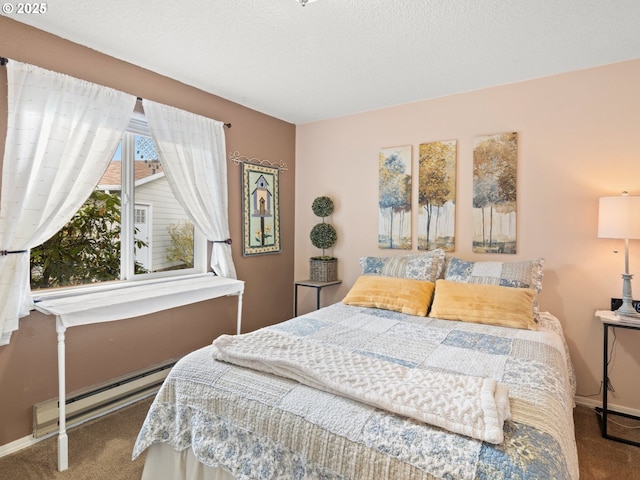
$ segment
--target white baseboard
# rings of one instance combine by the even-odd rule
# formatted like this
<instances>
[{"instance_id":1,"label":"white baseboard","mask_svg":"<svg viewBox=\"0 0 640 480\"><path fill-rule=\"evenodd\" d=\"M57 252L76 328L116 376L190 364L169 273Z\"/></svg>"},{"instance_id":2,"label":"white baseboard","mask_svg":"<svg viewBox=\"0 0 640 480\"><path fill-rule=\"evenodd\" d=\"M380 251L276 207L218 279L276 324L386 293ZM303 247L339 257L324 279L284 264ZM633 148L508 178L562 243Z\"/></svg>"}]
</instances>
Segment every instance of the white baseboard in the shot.
<instances>
[{"instance_id":1,"label":"white baseboard","mask_svg":"<svg viewBox=\"0 0 640 480\"><path fill-rule=\"evenodd\" d=\"M32 446L49 437L54 436L51 433L50 435L39 438L36 439L33 435L29 435L4 445L0 445L0 458L14 453L25 448Z\"/></svg>"},{"instance_id":2,"label":"white baseboard","mask_svg":"<svg viewBox=\"0 0 640 480\"><path fill-rule=\"evenodd\" d=\"M51 437L59 435L57 430L36 439L34 435L29 435L4 445L0 445L0 458L36 444ZM154 393L150 393L144 397L135 399L112 408L92 417L84 419L77 423L71 425L67 425L67 431L75 427L83 424L87 422L101 417L138 402L156 394Z\"/></svg>"},{"instance_id":3,"label":"white baseboard","mask_svg":"<svg viewBox=\"0 0 640 480\"><path fill-rule=\"evenodd\" d=\"M618 405L608 402L608 411L612 411L640 417L640 410L630 408ZM579 405L591 408L602 407L602 402L588 397L575 396L574 400L577 405Z\"/></svg>"}]
</instances>

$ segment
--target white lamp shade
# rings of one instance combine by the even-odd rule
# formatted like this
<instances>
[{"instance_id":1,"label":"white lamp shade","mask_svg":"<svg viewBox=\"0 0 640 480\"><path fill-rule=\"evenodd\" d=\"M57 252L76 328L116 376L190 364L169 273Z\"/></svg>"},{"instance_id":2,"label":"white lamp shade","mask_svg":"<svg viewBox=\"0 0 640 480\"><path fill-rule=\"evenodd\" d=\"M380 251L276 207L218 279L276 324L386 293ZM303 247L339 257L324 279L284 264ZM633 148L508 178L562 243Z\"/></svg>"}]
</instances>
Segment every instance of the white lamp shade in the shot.
<instances>
[{"instance_id":1,"label":"white lamp shade","mask_svg":"<svg viewBox=\"0 0 640 480\"><path fill-rule=\"evenodd\" d=\"M599 203L598 237L603 238L632 239L640 239L640 196L620 195L614 196L600 197Z\"/></svg>"}]
</instances>

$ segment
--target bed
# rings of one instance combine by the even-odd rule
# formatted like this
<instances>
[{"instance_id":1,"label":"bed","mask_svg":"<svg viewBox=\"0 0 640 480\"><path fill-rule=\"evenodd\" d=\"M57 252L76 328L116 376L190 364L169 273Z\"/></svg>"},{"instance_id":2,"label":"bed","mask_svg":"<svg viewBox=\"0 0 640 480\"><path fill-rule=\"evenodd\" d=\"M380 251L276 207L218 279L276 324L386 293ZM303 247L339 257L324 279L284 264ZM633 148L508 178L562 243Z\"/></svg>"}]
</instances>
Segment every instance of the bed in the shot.
<instances>
[{"instance_id":1,"label":"bed","mask_svg":"<svg viewBox=\"0 0 640 480\"><path fill-rule=\"evenodd\" d=\"M178 361L158 393L137 438L132 458L146 452L143 480L320 479L578 479L578 466L572 413L576 381L560 323L551 313L538 311L537 295L542 287L542 259L523 262L468 262L433 252L387 258L362 257L362 273L342 302L238 337L225 335Z\"/></svg>"}]
</instances>

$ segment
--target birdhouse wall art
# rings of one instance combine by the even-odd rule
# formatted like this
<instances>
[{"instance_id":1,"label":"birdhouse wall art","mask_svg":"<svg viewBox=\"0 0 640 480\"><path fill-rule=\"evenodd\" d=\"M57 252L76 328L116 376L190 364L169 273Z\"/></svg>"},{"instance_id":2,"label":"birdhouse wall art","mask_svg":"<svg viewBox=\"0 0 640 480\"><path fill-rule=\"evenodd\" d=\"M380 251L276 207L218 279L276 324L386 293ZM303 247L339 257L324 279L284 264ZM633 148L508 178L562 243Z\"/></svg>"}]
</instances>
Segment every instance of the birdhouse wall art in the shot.
<instances>
[{"instance_id":1,"label":"birdhouse wall art","mask_svg":"<svg viewBox=\"0 0 640 480\"><path fill-rule=\"evenodd\" d=\"M256 182L255 187L251 195L253 206L251 213L252 217L257 217L262 219L273 215L272 210L272 194L269 190L269 181L261 174ZM264 232L263 233L262 243L264 246Z\"/></svg>"},{"instance_id":2,"label":"birdhouse wall art","mask_svg":"<svg viewBox=\"0 0 640 480\"><path fill-rule=\"evenodd\" d=\"M243 255L247 256L271 253L277 253L281 251L279 224L279 169L245 162L242 166L243 170Z\"/></svg>"}]
</instances>

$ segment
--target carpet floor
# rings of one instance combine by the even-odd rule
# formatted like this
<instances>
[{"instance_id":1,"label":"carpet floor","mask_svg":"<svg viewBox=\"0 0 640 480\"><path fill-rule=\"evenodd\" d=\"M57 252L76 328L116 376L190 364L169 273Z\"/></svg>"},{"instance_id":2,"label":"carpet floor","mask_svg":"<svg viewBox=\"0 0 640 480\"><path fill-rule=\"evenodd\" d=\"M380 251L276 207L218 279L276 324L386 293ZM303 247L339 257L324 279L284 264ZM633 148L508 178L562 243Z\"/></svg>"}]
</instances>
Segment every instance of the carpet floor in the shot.
<instances>
[{"instance_id":1,"label":"carpet floor","mask_svg":"<svg viewBox=\"0 0 640 480\"><path fill-rule=\"evenodd\" d=\"M144 455L131 462L131 453L135 439L151 402L147 399L101 418L69 430L69 469L64 472L57 472L57 437L49 438L35 445L0 459L0 480L136 480L140 478L144 461ZM590 408L579 406L574 411L581 480L640 480L640 448L601 438L596 412ZM640 422L614 417L614 421L632 428L623 428L611 422L611 434L640 441Z\"/></svg>"},{"instance_id":2,"label":"carpet floor","mask_svg":"<svg viewBox=\"0 0 640 480\"><path fill-rule=\"evenodd\" d=\"M42 441L32 446L0 459L0 480L135 480L141 477L144 461L144 455L134 461L131 460L133 445L151 403L153 399L146 399L115 412L68 430L69 456L69 469L63 472L57 471L57 436Z\"/></svg>"},{"instance_id":3,"label":"carpet floor","mask_svg":"<svg viewBox=\"0 0 640 480\"><path fill-rule=\"evenodd\" d=\"M579 406L574 409L575 432L580 466L580 480L640 480L640 447L630 445L602 438L597 414L594 410L586 407ZM638 442L640 442L640 421L631 420L621 417L609 415L609 420L607 430L608 434Z\"/></svg>"}]
</instances>

